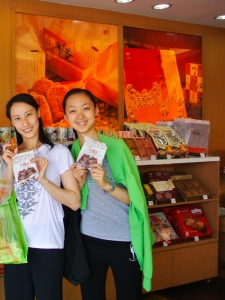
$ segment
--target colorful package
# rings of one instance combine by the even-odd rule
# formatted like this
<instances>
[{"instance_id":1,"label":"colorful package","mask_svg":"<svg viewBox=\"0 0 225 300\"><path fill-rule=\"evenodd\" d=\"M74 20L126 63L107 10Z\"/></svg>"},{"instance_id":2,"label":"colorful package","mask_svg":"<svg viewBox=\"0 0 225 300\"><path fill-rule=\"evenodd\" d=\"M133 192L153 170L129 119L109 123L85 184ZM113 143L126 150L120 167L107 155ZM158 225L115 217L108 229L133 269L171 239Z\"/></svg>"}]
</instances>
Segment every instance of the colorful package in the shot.
<instances>
[{"instance_id":1,"label":"colorful package","mask_svg":"<svg viewBox=\"0 0 225 300\"><path fill-rule=\"evenodd\" d=\"M202 207L199 205L193 206L189 205L191 206L183 206L178 208L174 208L173 212L174 220L176 231L181 238L190 238L203 236L212 234L212 232L206 217L204 214Z\"/></svg>"},{"instance_id":2,"label":"colorful package","mask_svg":"<svg viewBox=\"0 0 225 300\"><path fill-rule=\"evenodd\" d=\"M163 212L155 212L157 213L153 213L149 214L150 225L153 232L155 238L155 242L169 241L177 239L179 239L178 235L176 233Z\"/></svg>"},{"instance_id":3,"label":"colorful package","mask_svg":"<svg viewBox=\"0 0 225 300\"><path fill-rule=\"evenodd\" d=\"M205 120L187 119L179 118L175 118L174 121L174 129L182 139L187 146L190 153L207 153L208 151L208 146L210 134L210 121Z\"/></svg>"},{"instance_id":4,"label":"colorful package","mask_svg":"<svg viewBox=\"0 0 225 300\"><path fill-rule=\"evenodd\" d=\"M39 172L36 163L30 163L31 159L35 157L34 155L34 151L32 150L30 151L17 154L13 157L13 169L15 180L18 186L23 185L23 184L39 177Z\"/></svg>"},{"instance_id":5,"label":"colorful package","mask_svg":"<svg viewBox=\"0 0 225 300\"><path fill-rule=\"evenodd\" d=\"M94 141L93 139L86 137L85 138L85 142L78 156L77 161L79 167L83 167L89 169L91 164L97 163L101 165L103 161L107 148L106 144L98 141Z\"/></svg>"}]
</instances>

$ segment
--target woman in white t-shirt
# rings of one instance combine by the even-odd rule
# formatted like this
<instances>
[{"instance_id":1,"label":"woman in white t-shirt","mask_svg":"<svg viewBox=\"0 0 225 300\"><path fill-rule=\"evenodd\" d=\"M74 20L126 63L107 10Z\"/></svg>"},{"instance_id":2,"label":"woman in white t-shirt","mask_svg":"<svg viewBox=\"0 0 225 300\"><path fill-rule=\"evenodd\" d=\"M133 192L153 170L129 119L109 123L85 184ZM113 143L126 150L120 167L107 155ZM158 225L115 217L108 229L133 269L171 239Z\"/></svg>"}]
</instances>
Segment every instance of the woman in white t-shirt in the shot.
<instances>
[{"instance_id":1,"label":"woman in white t-shirt","mask_svg":"<svg viewBox=\"0 0 225 300\"><path fill-rule=\"evenodd\" d=\"M34 300L36 295L36 300L62 300L62 284L64 257L63 259L64 236L63 211L62 204L67 206L76 211L80 206L80 193L78 183L74 177L70 168L74 161L68 149L62 145L52 143L44 133L43 126L38 105L32 96L28 94L20 94L15 96L7 103L6 110L6 115L10 120L16 131L17 141L19 146L13 151L9 150L10 144L3 145L3 158L7 165L7 172L9 180L13 184L24 229L28 245L28 263L15 265L5 265L5 274L4 278L5 290L5 295L7 300ZM39 176L36 180L32 180L22 185L18 186L14 179L12 157L18 153L28 152L33 149L35 158L31 161L36 163L39 171ZM60 188L62 182L64 189Z\"/></svg>"}]
</instances>

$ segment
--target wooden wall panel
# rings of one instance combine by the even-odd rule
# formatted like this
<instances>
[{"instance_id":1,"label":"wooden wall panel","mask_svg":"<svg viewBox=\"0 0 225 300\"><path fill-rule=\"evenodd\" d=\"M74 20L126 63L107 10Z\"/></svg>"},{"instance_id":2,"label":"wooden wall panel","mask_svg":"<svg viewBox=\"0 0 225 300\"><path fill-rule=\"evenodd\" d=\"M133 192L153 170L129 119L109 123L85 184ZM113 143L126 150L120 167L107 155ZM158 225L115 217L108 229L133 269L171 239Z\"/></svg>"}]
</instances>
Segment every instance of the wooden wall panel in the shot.
<instances>
[{"instance_id":1,"label":"wooden wall panel","mask_svg":"<svg viewBox=\"0 0 225 300\"><path fill-rule=\"evenodd\" d=\"M225 97L224 89L225 67L225 29L218 28L199 25L189 23L172 21L160 19L127 14L73 6L50 3L37 0L8 0L0 2L0 34L1 38L0 43L0 93L1 97L0 102L1 107L0 114L1 126L7 126L9 123L5 116L4 106L13 93L14 78L13 73L14 64L13 41L12 35L13 29L13 22L12 18L15 11L20 11L53 16L59 16L78 19L115 24L120 25L121 30L122 25L159 30L198 35L203 36L203 77L204 81L203 118L211 121L210 152L221 156L221 166L225 165L224 119ZM120 76L120 106L123 107L122 82L122 67L119 72ZM122 66L122 45L119 50L121 54L120 61ZM121 35L120 40L122 41Z\"/></svg>"}]
</instances>

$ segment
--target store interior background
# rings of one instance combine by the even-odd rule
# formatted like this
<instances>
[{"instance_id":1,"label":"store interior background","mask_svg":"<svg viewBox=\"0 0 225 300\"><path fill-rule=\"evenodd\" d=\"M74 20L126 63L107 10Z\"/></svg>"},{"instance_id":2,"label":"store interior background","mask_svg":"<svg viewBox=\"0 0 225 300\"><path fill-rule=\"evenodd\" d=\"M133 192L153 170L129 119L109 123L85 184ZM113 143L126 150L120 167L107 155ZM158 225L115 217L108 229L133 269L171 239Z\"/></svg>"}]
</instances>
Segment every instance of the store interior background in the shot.
<instances>
[{"instance_id":1,"label":"store interior background","mask_svg":"<svg viewBox=\"0 0 225 300\"><path fill-rule=\"evenodd\" d=\"M202 44L203 84L203 97L202 118L211 122L211 127L209 147L209 153L220 157L222 169L225 164L224 131L224 89L225 67L225 28L213 27L195 24L142 16L128 14L101 10L84 7L67 5L45 2L37 0L11 0L9 1L1 1L0 20L0 34L1 38L0 57L0 83L1 103L2 107L15 92L14 88L15 84L14 39L14 18L15 12L33 13L42 15L55 16L105 23L114 24L119 26L119 66L119 102L120 126L122 126L124 112L123 85L122 54L123 45L122 36L122 26L126 26L186 34L202 36ZM1 108L0 112L1 126L9 126L9 122L5 116L5 111Z\"/></svg>"},{"instance_id":2,"label":"store interior background","mask_svg":"<svg viewBox=\"0 0 225 300\"><path fill-rule=\"evenodd\" d=\"M122 26L135 27L140 28L201 36L202 40L203 87L203 94L202 119L209 120L211 124L209 147L209 153L220 157L220 166L221 170L225 166L224 125L225 116L224 112L225 100L224 82L225 74L225 28L214 27L196 24L142 16L101 10L84 7L58 4L40 1L41 0L7 0L0 3L0 82L1 106L0 113L1 127L10 126L8 119L6 118L4 108L6 103L15 92L15 68L14 53L15 49L14 34L14 20L15 12L31 13L50 16L62 17L95 22L114 24L119 26L119 113L120 115L119 120L121 128L123 124L124 107L123 90L123 76L122 59L123 53Z\"/></svg>"}]
</instances>

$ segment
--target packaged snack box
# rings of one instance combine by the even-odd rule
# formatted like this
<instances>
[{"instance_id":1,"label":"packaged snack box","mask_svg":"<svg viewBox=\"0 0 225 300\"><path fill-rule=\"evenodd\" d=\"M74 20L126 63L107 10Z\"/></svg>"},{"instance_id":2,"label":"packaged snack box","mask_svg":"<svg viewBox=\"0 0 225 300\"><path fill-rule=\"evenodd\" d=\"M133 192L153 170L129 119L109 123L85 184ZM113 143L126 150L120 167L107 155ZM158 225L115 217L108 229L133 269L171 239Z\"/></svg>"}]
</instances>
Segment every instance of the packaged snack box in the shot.
<instances>
[{"instance_id":1,"label":"packaged snack box","mask_svg":"<svg viewBox=\"0 0 225 300\"><path fill-rule=\"evenodd\" d=\"M214 197L212 193L211 195L208 190L206 188L200 181L195 178L186 178L181 179L177 179L173 180L174 186L175 184L176 189L182 198L186 200L200 200Z\"/></svg>"},{"instance_id":2,"label":"packaged snack box","mask_svg":"<svg viewBox=\"0 0 225 300\"><path fill-rule=\"evenodd\" d=\"M205 120L201 120L180 118L175 118L174 121L174 129L182 139L187 146L190 153L208 153L208 146L210 134L210 121Z\"/></svg>"},{"instance_id":3,"label":"packaged snack box","mask_svg":"<svg viewBox=\"0 0 225 300\"><path fill-rule=\"evenodd\" d=\"M13 157L13 170L16 183L20 186L34 179L38 178L39 174L36 163L31 163L30 160L35 157L34 155L34 151L32 150L30 151L17 154Z\"/></svg>"},{"instance_id":4,"label":"packaged snack box","mask_svg":"<svg viewBox=\"0 0 225 300\"><path fill-rule=\"evenodd\" d=\"M0 141L1 143L5 143L9 142L9 141L11 137L11 127L0 127Z\"/></svg>"},{"instance_id":5,"label":"packaged snack box","mask_svg":"<svg viewBox=\"0 0 225 300\"><path fill-rule=\"evenodd\" d=\"M158 203L165 202L170 202L172 198L177 200L181 198L180 197L176 190L174 185L167 170L156 170L154 171L150 171L145 173L145 176L148 183L149 184L155 198Z\"/></svg>"},{"instance_id":6,"label":"packaged snack box","mask_svg":"<svg viewBox=\"0 0 225 300\"><path fill-rule=\"evenodd\" d=\"M153 154L156 158L158 155L154 145L150 137L136 137L132 138L124 138L124 140L127 145L131 151L135 159L144 159L142 160L149 159Z\"/></svg>"},{"instance_id":7,"label":"packaged snack box","mask_svg":"<svg viewBox=\"0 0 225 300\"><path fill-rule=\"evenodd\" d=\"M189 205L191 206L183 206L178 208L174 208L174 210L172 211L174 219L174 223L176 230L180 238L184 238L187 239L195 237L199 237L208 235L212 235L212 231L205 215L204 214L202 207L199 205L193 206Z\"/></svg>"},{"instance_id":8,"label":"packaged snack box","mask_svg":"<svg viewBox=\"0 0 225 300\"><path fill-rule=\"evenodd\" d=\"M153 233L155 237L155 242L168 241L179 239L178 235L176 233L167 219L164 213L162 212L158 212L150 214L149 215L150 225L153 231Z\"/></svg>"},{"instance_id":9,"label":"packaged snack box","mask_svg":"<svg viewBox=\"0 0 225 300\"><path fill-rule=\"evenodd\" d=\"M90 169L90 165L95 163L102 164L106 151L107 147L105 143L100 142L92 140L91 138L85 137L85 142L78 156L77 161L79 167L84 167L88 169Z\"/></svg>"}]
</instances>

